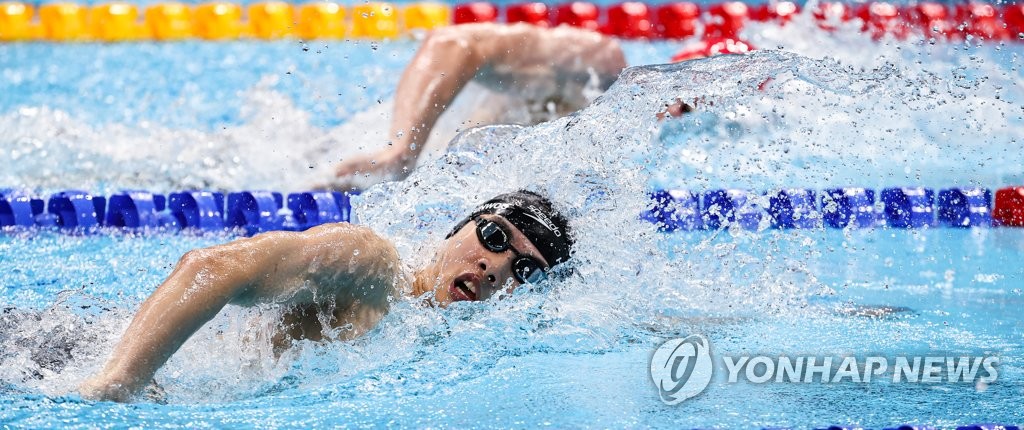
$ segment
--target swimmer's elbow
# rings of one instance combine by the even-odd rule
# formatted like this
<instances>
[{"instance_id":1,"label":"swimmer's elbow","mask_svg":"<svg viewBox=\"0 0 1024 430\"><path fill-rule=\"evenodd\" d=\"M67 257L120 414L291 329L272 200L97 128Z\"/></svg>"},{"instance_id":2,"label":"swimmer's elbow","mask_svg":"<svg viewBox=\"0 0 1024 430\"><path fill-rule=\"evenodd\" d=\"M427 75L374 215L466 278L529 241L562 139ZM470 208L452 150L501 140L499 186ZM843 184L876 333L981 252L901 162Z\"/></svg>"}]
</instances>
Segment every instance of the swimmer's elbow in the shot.
<instances>
[{"instance_id":1,"label":"swimmer's elbow","mask_svg":"<svg viewBox=\"0 0 1024 430\"><path fill-rule=\"evenodd\" d=\"M178 264L180 268L198 270L198 269L217 268L225 267L230 259L229 251L223 246L214 247L191 250L185 253L179 260Z\"/></svg>"},{"instance_id":2,"label":"swimmer's elbow","mask_svg":"<svg viewBox=\"0 0 1024 430\"><path fill-rule=\"evenodd\" d=\"M187 252L180 257L178 263L178 269L181 270L195 269L203 267L209 257L209 252L205 249L194 249Z\"/></svg>"},{"instance_id":3,"label":"swimmer's elbow","mask_svg":"<svg viewBox=\"0 0 1024 430\"><path fill-rule=\"evenodd\" d=\"M475 69L488 62L499 62L518 52L538 45L547 33L538 33L544 30L532 25L497 25L489 23L475 23L448 27L434 31L423 41L423 49L431 52L433 58L444 58L447 62L454 61L464 68Z\"/></svg>"},{"instance_id":4,"label":"swimmer's elbow","mask_svg":"<svg viewBox=\"0 0 1024 430\"><path fill-rule=\"evenodd\" d=\"M434 55L442 55L446 56L437 58L447 58L448 55L471 51L473 47L471 38L461 31L435 31L429 34L422 44L422 50L430 52Z\"/></svg>"},{"instance_id":5,"label":"swimmer's elbow","mask_svg":"<svg viewBox=\"0 0 1024 430\"><path fill-rule=\"evenodd\" d=\"M184 281L190 285L200 282L210 288L219 292L217 296L233 297L240 293L250 282L264 262L255 261L251 252L243 252L244 245L234 242L232 243L188 251L180 258L175 273L185 277Z\"/></svg>"}]
</instances>

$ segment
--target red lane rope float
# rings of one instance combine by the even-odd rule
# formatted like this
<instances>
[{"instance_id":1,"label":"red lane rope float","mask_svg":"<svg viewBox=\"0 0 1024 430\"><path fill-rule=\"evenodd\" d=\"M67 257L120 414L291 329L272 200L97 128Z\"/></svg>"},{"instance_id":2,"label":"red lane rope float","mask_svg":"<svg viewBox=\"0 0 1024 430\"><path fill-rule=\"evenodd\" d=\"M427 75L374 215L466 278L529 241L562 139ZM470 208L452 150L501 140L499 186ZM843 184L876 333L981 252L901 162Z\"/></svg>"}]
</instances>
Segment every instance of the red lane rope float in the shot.
<instances>
[{"instance_id":1,"label":"red lane rope float","mask_svg":"<svg viewBox=\"0 0 1024 430\"><path fill-rule=\"evenodd\" d=\"M649 8L646 4L637 2L627 2L612 6L607 9L607 23L603 30L605 33L626 38L651 38L655 36L651 12Z\"/></svg>"},{"instance_id":2,"label":"red lane rope float","mask_svg":"<svg viewBox=\"0 0 1024 430\"><path fill-rule=\"evenodd\" d=\"M995 197L994 208L992 214L995 224L999 226L1005 226L1024 227L1024 186L1009 187L997 190Z\"/></svg>"},{"instance_id":3,"label":"red lane rope float","mask_svg":"<svg viewBox=\"0 0 1024 430\"><path fill-rule=\"evenodd\" d=\"M423 2L400 6L383 2L345 6L328 0L295 5L275 0L263 0L243 6L222 0L213 0L194 6L173 2L156 3L141 10L139 6L121 1L106 2L90 6L66 2L47 3L37 8L26 2L0 0L0 42L33 40L64 41L94 40L108 42L197 38L212 40L303 38L308 39L336 39L350 37L385 39L447 25L478 22L522 22L542 26L567 25L596 30L623 38L652 39L678 39L699 36L707 38L736 38L750 21L785 25L802 11L797 4L784 0L753 6L734 1L712 4L704 8L685 0L653 5L630 1L603 7L582 0L552 5L540 2L515 3L503 8L484 2L471 2L451 6L443 3ZM1024 37L1024 5L969 2L952 6L941 3L925 1L901 6L885 2L864 3L856 6L827 2L820 3L808 14L825 30L835 30L841 27L857 28L877 39L888 37L903 39L913 35L956 42L966 40L1017 40Z\"/></svg>"},{"instance_id":4,"label":"red lane rope float","mask_svg":"<svg viewBox=\"0 0 1024 430\"><path fill-rule=\"evenodd\" d=\"M742 54L756 49L753 45L740 39L719 37L717 38L707 38L692 44L685 47L671 58L671 62L677 62L708 57L721 54Z\"/></svg>"},{"instance_id":5,"label":"red lane rope float","mask_svg":"<svg viewBox=\"0 0 1024 430\"><path fill-rule=\"evenodd\" d=\"M511 5L506 8L506 21L509 23L523 22L543 27L547 27L550 25L549 10L546 4L538 2L531 2Z\"/></svg>"},{"instance_id":6,"label":"red lane rope float","mask_svg":"<svg viewBox=\"0 0 1024 430\"><path fill-rule=\"evenodd\" d=\"M599 22L600 10L595 4L584 2L573 2L560 5L557 7L554 21L555 25L567 25L596 31L600 27Z\"/></svg>"},{"instance_id":7,"label":"red lane rope float","mask_svg":"<svg viewBox=\"0 0 1024 430\"><path fill-rule=\"evenodd\" d=\"M699 6L694 3L688 2L676 2L663 5L658 8L656 12L656 30L658 34L667 39L680 39L690 37L696 35L700 29L699 19L701 15L701 10Z\"/></svg>"}]
</instances>

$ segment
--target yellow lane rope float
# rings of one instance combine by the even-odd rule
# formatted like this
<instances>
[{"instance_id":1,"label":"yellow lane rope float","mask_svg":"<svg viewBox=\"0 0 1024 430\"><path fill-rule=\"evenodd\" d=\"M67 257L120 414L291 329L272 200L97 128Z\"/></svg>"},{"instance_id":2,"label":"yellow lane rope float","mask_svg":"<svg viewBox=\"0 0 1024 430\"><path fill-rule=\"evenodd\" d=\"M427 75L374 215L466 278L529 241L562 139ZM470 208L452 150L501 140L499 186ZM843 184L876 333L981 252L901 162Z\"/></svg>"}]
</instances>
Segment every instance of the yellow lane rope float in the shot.
<instances>
[{"instance_id":1,"label":"yellow lane rope float","mask_svg":"<svg viewBox=\"0 0 1024 430\"><path fill-rule=\"evenodd\" d=\"M193 6L174 2L153 4L140 13L138 5L122 2L103 3L90 7L66 2L45 4L36 10L30 4L18 2L0 2L0 42L44 40L58 42L83 41L117 42L147 40L169 41L195 38L207 40L231 40L246 38L269 40L286 38L319 39L361 38L374 39L393 39L413 31L430 29L450 25L451 6L439 3L416 3L401 7L389 3L375 2L357 5L347 9L338 3L316 2L298 5L280 1L267 1L254 3L245 8L236 3L215 1Z\"/></svg>"}]
</instances>

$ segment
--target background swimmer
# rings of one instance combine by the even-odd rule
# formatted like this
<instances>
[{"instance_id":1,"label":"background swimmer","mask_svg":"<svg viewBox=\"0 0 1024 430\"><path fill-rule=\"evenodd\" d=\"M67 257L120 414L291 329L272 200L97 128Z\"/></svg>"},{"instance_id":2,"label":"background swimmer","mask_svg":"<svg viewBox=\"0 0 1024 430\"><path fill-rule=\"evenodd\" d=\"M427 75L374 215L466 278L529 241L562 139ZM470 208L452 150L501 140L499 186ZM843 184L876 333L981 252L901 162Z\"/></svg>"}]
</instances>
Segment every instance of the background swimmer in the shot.
<instances>
[{"instance_id":1,"label":"background swimmer","mask_svg":"<svg viewBox=\"0 0 1024 430\"><path fill-rule=\"evenodd\" d=\"M469 117L460 119L464 127L500 123L538 123L566 115L584 107L612 84L621 70L626 67L625 58L617 41L598 33L565 26L549 29L526 24L508 25L481 23L447 27L436 30L427 37L404 72L396 90L393 116L389 136L391 145L380 152L354 156L342 161L336 168L337 181L332 186L338 188L362 188L375 182L405 178L415 166L439 117L470 82L502 95L501 100L491 99L491 105L468 113Z\"/></svg>"},{"instance_id":2,"label":"background swimmer","mask_svg":"<svg viewBox=\"0 0 1024 430\"><path fill-rule=\"evenodd\" d=\"M375 153L358 154L342 161L335 169L336 180L329 187L341 189L364 188L380 181L405 179L425 152L443 152L451 135L440 138L441 142L428 144L428 139L439 118L467 86L479 86L492 95L461 114L460 128L502 123L534 124L559 118L583 108L611 86L627 65L621 47L616 40L596 32L565 26L550 29L522 23L508 25L489 23L478 23L453 26L435 30L424 41L402 76L396 91L388 147ZM747 44L729 39L701 41L675 56L672 61L683 61L720 53L740 53L752 48ZM689 111L691 107L678 103L668 107L665 113L676 116Z\"/></svg>"}]
</instances>

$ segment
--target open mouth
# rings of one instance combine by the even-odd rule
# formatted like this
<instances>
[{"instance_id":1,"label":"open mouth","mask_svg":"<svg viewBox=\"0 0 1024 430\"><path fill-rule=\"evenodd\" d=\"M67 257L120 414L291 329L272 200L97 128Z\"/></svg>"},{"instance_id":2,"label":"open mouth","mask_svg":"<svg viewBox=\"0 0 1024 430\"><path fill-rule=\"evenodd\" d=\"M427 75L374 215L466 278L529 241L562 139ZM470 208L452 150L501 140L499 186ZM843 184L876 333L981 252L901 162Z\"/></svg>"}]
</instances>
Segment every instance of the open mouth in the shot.
<instances>
[{"instance_id":1,"label":"open mouth","mask_svg":"<svg viewBox=\"0 0 1024 430\"><path fill-rule=\"evenodd\" d=\"M478 299L479 277L473 274L463 274L455 279L449 289L450 294L454 301L474 301Z\"/></svg>"}]
</instances>

